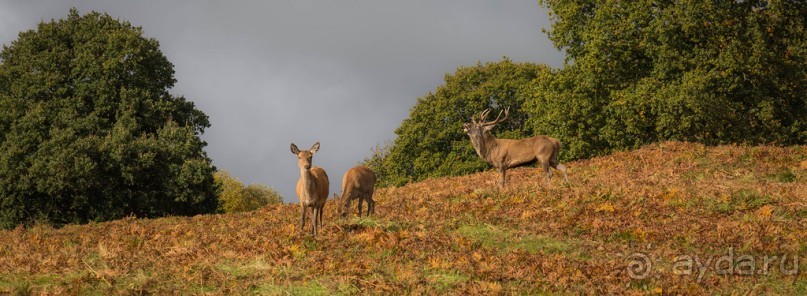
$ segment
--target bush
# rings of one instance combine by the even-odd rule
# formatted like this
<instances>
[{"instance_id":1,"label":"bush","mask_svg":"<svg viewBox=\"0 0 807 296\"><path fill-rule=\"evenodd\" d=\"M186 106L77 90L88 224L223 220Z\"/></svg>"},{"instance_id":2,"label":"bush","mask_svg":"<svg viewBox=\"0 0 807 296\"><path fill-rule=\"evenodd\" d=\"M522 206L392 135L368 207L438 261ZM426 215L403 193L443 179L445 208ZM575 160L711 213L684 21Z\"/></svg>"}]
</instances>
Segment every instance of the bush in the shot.
<instances>
[{"instance_id":1,"label":"bush","mask_svg":"<svg viewBox=\"0 0 807 296\"><path fill-rule=\"evenodd\" d=\"M222 190L219 196L220 203L219 212L231 213L256 210L266 205L282 203L282 199L281 195L271 188L260 184L251 184L245 187L241 181L230 175L228 171L220 170L214 174L216 182Z\"/></svg>"}]
</instances>

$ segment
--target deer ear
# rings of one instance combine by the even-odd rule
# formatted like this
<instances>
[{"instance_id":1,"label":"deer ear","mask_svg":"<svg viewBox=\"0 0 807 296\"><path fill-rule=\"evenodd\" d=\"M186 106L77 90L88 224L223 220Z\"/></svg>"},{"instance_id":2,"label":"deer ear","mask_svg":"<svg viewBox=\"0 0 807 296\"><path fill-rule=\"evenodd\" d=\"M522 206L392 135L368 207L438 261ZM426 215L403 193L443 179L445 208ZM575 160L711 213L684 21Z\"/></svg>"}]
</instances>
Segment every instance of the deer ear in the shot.
<instances>
[{"instance_id":1,"label":"deer ear","mask_svg":"<svg viewBox=\"0 0 807 296\"><path fill-rule=\"evenodd\" d=\"M320 143L318 142L316 142L309 151L313 154L314 153L315 153L319 150L320 146Z\"/></svg>"},{"instance_id":2,"label":"deer ear","mask_svg":"<svg viewBox=\"0 0 807 296\"><path fill-rule=\"evenodd\" d=\"M290 147L292 153L296 155L300 152L300 151L297 146L293 143L292 143Z\"/></svg>"},{"instance_id":3,"label":"deer ear","mask_svg":"<svg viewBox=\"0 0 807 296\"><path fill-rule=\"evenodd\" d=\"M493 129L495 125L487 125L489 126L484 126L483 128L485 133L486 132L487 132Z\"/></svg>"}]
</instances>

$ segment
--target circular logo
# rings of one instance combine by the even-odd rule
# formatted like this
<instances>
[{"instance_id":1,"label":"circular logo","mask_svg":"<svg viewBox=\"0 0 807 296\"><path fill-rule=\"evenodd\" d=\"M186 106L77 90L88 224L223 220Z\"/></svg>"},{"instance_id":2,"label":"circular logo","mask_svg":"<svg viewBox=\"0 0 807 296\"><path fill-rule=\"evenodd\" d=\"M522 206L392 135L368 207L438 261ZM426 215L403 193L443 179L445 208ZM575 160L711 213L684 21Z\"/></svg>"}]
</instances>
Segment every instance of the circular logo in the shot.
<instances>
[{"instance_id":1,"label":"circular logo","mask_svg":"<svg viewBox=\"0 0 807 296\"><path fill-rule=\"evenodd\" d=\"M652 269L652 262L649 257L645 254L641 253L632 253L628 258L629 262L627 268L628 274L631 279L636 279L638 280L646 278L650 273Z\"/></svg>"}]
</instances>

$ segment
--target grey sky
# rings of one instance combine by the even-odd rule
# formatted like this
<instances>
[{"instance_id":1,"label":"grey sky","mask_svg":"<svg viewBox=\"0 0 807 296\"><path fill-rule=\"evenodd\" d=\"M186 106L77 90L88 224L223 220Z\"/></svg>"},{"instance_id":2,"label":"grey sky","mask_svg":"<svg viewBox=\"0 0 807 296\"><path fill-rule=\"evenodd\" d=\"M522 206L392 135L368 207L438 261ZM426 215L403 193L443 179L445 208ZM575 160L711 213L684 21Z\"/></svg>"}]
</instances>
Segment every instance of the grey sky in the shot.
<instances>
[{"instance_id":1,"label":"grey sky","mask_svg":"<svg viewBox=\"0 0 807 296\"><path fill-rule=\"evenodd\" d=\"M22 31L32 29L40 22L65 17L70 7L76 7L83 14L95 9L142 27L145 35L158 39L163 52L175 66L177 83L171 93L190 99L210 117L212 125L202 137L208 142L207 152L217 167L229 171L245 183L262 183L277 189L288 203L298 201L293 190L300 173L288 146L293 142L305 150L319 140L322 146L313 164L325 168L331 180L331 192L338 192L344 172L370 154L371 148L394 138L394 130L408 114L415 101L442 84L444 75L459 67L500 60L504 55L517 62L543 63L556 67L562 66L563 57L540 30L549 26L547 14L534 0L502 1L462 0L440 1L291 1L0 1L0 43L7 45Z\"/></svg>"}]
</instances>

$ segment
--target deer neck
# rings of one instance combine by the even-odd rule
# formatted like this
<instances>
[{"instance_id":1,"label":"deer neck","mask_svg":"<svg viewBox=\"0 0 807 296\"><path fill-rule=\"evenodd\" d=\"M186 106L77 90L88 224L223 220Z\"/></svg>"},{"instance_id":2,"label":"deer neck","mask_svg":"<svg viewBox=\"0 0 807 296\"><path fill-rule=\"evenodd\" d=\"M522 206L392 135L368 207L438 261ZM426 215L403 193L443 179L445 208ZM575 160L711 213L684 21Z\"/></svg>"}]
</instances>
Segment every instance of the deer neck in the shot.
<instances>
[{"instance_id":1,"label":"deer neck","mask_svg":"<svg viewBox=\"0 0 807 296\"><path fill-rule=\"evenodd\" d=\"M301 182L303 187L302 194L306 200L311 201L314 194L315 186L314 178L311 170L301 169Z\"/></svg>"},{"instance_id":2,"label":"deer neck","mask_svg":"<svg viewBox=\"0 0 807 296\"><path fill-rule=\"evenodd\" d=\"M495 151L498 146L497 139L489 134L484 134L482 140L478 144L475 150L480 157L486 160L491 161L491 154Z\"/></svg>"}]
</instances>

